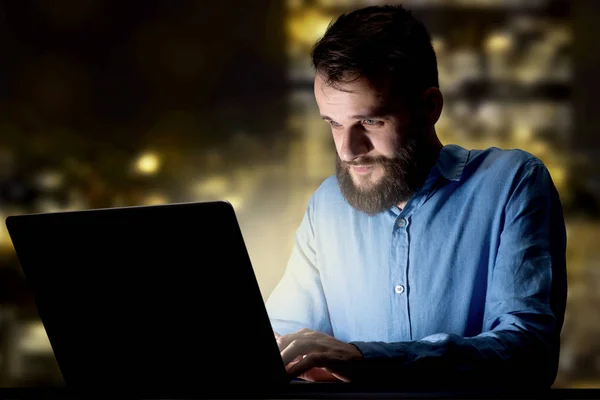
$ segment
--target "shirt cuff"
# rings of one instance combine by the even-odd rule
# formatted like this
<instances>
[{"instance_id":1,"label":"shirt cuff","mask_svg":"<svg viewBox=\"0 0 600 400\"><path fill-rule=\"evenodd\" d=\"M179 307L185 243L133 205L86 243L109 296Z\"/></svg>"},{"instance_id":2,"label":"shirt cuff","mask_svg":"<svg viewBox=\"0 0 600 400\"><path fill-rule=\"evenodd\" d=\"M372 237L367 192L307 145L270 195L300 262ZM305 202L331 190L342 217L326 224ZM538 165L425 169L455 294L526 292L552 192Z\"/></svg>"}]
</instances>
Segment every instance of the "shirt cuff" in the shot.
<instances>
[{"instance_id":1,"label":"shirt cuff","mask_svg":"<svg viewBox=\"0 0 600 400\"><path fill-rule=\"evenodd\" d=\"M364 359L387 358L401 357L407 354L407 352L402 343L395 343L393 347L388 343L382 342L373 342L353 341L349 343L355 346L363 355Z\"/></svg>"}]
</instances>

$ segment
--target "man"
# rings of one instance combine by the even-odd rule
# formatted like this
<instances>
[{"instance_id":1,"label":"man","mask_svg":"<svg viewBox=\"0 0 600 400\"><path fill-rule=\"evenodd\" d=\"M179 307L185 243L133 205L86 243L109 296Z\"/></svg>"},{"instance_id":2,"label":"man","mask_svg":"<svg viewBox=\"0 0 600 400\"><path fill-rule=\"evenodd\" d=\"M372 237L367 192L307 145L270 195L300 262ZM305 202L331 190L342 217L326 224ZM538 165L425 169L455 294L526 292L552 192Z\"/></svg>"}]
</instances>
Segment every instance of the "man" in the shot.
<instances>
[{"instance_id":1,"label":"man","mask_svg":"<svg viewBox=\"0 0 600 400\"><path fill-rule=\"evenodd\" d=\"M434 127L442 111L443 98L439 88L435 54L426 28L401 6L371 6L340 16L313 48L312 59L315 68L314 93L323 119L330 125L337 152L336 175L325 180L311 198L295 238L295 244L285 273L266 303L282 357L290 376L315 381L377 382L399 384L507 386L520 383L533 387L549 387L556 378L560 337L566 303L565 228L559 197L547 170L539 159L521 150L467 150L456 145L441 145Z\"/></svg>"}]
</instances>

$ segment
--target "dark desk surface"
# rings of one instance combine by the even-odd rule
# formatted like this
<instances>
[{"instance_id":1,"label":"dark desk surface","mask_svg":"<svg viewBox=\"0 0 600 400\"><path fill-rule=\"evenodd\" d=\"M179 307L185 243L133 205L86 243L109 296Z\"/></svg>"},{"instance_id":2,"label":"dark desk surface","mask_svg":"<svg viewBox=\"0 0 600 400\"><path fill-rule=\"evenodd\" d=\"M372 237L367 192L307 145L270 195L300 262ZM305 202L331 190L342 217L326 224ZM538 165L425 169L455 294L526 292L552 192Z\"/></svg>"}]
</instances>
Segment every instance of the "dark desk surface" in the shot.
<instances>
[{"instance_id":1,"label":"dark desk surface","mask_svg":"<svg viewBox=\"0 0 600 400\"><path fill-rule=\"evenodd\" d=\"M568 400L585 399L600 399L600 389L550 389L546 391L536 392L458 391L454 392L420 391L398 392L388 392L382 391L375 393L356 392L338 393L314 390L310 390L282 396L268 395L264 396L228 396L226 390L221 393L211 393L203 394L199 389L198 394L190 393L178 393L177 389L169 393L146 393L133 395L117 391L105 391L100 388L96 390L76 391L65 388L0 388L0 399L86 399L97 398L108 399L112 398L159 399L270 399L354 399L447 399L521 399L525 400L532 399Z\"/></svg>"}]
</instances>

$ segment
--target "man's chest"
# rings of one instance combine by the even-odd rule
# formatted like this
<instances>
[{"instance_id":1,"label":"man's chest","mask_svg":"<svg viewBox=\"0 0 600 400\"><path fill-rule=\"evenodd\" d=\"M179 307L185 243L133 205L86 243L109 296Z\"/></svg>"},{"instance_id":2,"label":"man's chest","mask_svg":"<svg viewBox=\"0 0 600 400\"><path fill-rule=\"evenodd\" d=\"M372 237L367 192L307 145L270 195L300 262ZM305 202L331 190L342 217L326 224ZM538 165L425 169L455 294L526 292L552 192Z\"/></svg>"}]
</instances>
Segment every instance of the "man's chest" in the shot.
<instances>
[{"instance_id":1,"label":"man's chest","mask_svg":"<svg viewBox=\"0 0 600 400\"><path fill-rule=\"evenodd\" d=\"M462 333L469 329L466 315L482 315L490 268L493 264L500 235L500 217L479 207L455 207L448 209L432 202L411 215L402 215L366 222L349 218L332 220L325 230L324 241L318 240L317 251L318 265L333 325L338 324L343 331L368 339L371 332L378 331L377 335L387 340L411 339L440 331Z\"/></svg>"}]
</instances>

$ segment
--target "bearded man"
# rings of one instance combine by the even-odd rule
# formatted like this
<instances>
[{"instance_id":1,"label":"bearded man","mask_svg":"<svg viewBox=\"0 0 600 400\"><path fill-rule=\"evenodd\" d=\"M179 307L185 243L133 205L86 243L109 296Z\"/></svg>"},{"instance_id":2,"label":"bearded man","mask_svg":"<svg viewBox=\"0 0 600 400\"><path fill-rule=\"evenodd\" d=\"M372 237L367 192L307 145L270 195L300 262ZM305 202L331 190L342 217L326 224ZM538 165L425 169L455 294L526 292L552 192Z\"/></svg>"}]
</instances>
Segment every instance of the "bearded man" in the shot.
<instances>
[{"instance_id":1,"label":"bearded man","mask_svg":"<svg viewBox=\"0 0 600 400\"><path fill-rule=\"evenodd\" d=\"M566 232L560 199L547 169L537 157L518 149L467 149L455 144L441 144L434 127L442 112L443 98L438 82L436 58L429 33L421 22L402 6L369 6L339 16L311 51L315 70L314 95L323 120L330 126L337 153L336 174L325 180L311 197L296 235L293 250L282 278L267 300L267 309L289 377L311 381L371 382L438 385L550 387L556 377L566 298Z\"/></svg>"}]
</instances>

